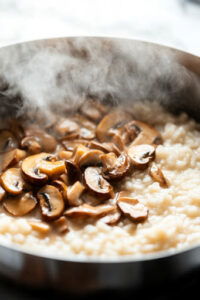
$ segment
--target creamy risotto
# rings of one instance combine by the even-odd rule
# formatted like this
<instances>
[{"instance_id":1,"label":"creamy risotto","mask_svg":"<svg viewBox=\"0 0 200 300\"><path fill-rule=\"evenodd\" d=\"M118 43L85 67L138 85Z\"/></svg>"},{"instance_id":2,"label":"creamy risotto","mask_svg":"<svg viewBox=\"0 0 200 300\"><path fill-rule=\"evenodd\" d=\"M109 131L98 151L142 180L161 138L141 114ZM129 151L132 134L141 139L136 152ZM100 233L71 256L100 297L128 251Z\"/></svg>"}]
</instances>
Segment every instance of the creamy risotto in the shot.
<instances>
[{"instance_id":1,"label":"creamy risotto","mask_svg":"<svg viewBox=\"0 0 200 300\"><path fill-rule=\"evenodd\" d=\"M66 214L67 224L49 219L44 207L41 207L42 211L35 208L34 199L30 200L28 206L20 208L21 217L14 203L10 204L1 200L0 227L0 244L9 246L18 245L23 249L42 254L70 257L74 256L79 257L106 257L111 258L128 255L137 256L168 250L175 251L191 245L200 244L200 136L199 125L185 114L175 116L167 112L156 104L143 104L136 104L128 111L132 111L134 118L152 126L161 134L162 140L155 148L155 156L152 162L150 159L144 167L135 168L120 179L114 182L114 189L119 192L124 191L128 193L127 197L136 199L142 207L142 218L137 220L130 216L121 218L109 223L105 221L105 215L95 218L89 215L87 219L81 217L71 218L70 214ZM80 196L84 189L84 182L75 185L78 195L67 194L72 203L76 199L75 209L84 203ZM150 169L153 163L161 173L161 182L152 176ZM41 206L43 201L40 197L44 196L44 192L54 196L54 191L43 186L38 199ZM32 177L30 184L34 181L33 177L39 173L29 174L32 166L29 161L29 165L24 167L23 171L26 176ZM70 154L68 149L59 146L62 158ZM21 161L26 160L21 153L22 159L16 162L15 168L22 167ZM92 196L92 201L99 197L97 190ZM46 174L51 171L44 171L49 168L45 165L40 168ZM35 152L40 145L35 144L31 146L37 148L27 150ZM95 207L99 203L87 202ZM24 209L31 212L23 215ZM53 187L58 187L59 183L55 183ZM13 174L7 174L17 177L17 173ZM54 221L54 229L50 226ZM3 178L5 186L7 179ZM111 191L110 198L114 197ZM18 183L15 188L20 188ZM90 134L85 130L84 134ZM63 130L62 125L59 130ZM55 228L60 228L57 232Z\"/></svg>"}]
</instances>

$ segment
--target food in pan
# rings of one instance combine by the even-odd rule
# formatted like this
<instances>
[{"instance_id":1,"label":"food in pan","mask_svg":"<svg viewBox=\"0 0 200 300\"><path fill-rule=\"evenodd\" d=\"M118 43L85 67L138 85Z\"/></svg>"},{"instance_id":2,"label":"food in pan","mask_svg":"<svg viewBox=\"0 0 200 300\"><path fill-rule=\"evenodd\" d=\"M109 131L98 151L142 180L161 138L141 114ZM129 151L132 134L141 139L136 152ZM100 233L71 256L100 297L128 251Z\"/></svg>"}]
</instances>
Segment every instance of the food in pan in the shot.
<instances>
[{"instance_id":1,"label":"food in pan","mask_svg":"<svg viewBox=\"0 0 200 300\"><path fill-rule=\"evenodd\" d=\"M200 171L199 150L200 134L198 125L184 114L177 116L172 115L154 103L136 104L127 111L121 107L115 108L90 100L74 114L64 116L47 128L22 120L11 120L0 132L0 204L0 243L8 245L19 244L24 249L60 255L67 257L72 255L83 256L115 257L125 255L139 255L166 250L175 250L200 241L200 214L199 195Z\"/></svg>"}]
</instances>

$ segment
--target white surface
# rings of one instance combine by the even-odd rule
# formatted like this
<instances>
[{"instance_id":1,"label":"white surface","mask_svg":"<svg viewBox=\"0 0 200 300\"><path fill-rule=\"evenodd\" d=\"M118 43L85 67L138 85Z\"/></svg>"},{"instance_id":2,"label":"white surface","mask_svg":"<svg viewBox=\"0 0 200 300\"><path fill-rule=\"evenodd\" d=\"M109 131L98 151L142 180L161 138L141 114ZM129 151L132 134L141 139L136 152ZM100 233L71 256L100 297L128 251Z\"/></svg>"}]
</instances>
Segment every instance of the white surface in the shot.
<instances>
[{"instance_id":1,"label":"white surface","mask_svg":"<svg viewBox=\"0 0 200 300\"><path fill-rule=\"evenodd\" d=\"M91 36L111 36L135 38L156 42L171 46L188 51L195 54L200 55L200 5L193 4L186 0L70 0L0 0L0 46L6 45L12 43L41 38L61 36L87 35Z\"/></svg>"}]
</instances>

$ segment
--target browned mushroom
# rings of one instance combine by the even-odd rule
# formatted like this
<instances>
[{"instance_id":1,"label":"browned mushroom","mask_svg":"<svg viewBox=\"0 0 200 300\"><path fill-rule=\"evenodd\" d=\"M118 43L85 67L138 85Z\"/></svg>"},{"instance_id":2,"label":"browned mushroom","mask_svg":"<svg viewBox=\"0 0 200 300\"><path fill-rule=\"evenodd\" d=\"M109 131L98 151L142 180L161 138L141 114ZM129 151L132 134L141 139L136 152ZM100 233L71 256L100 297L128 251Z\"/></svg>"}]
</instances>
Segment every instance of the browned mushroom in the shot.
<instances>
[{"instance_id":1,"label":"browned mushroom","mask_svg":"<svg viewBox=\"0 0 200 300\"><path fill-rule=\"evenodd\" d=\"M64 146L65 150L70 151L74 151L78 146L83 145L81 146L86 146L88 145L88 141L83 139L77 139L73 140L62 140L62 145Z\"/></svg>"},{"instance_id":2,"label":"browned mushroom","mask_svg":"<svg viewBox=\"0 0 200 300\"><path fill-rule=\"evenodd\" d=\"M153 160L155 156L155 147L151 145L146 144L142 144L140 145L133 145L129 146L128 150L128 154L131 159L132 163L135 167L143 169L144 168L148 166L149 162Z\"/></svg>"},{"instance_id":3,"label":"browned mushroom","mask_svg":"<svg viewBox=\"0 0 200 300\"><path fill-rule=\"evenodd\" d=\"M121 211L125 216L129 217L132 221L137 222L143 222L147 219L148 215L148 209L141 203L136 199L132 198L127 192L120 192L118 196L117 203L118 206Z\"/></svg>"},{"instance_id":4,"label":"browned mushroom","mask_svg":"<svg viewBox=\"0 0 200 300\"><path fill-rule=\"evenodd\" d=\"M70 151L61 150L63 151L59 151L58 155L59 159L68 160L72 157L72 152Z\"/></svg>"},{"instance_id":5,"label":"browned mushroom","mask_svg":"<svg viewBox=\"0 0 200 300\"><path fill-rule=\"evenodd\" d=\"M103 166L103 175L105 178L112 179L119 179L125 176L126 176L130 169L131 166L129 157L126 153L122 153L118 158L113 152L109 152L111 153L101 155L100 159L101 158Z\"/></svg>"},{"instance_id":6,"label":"browned mushroom","mask_svg":"<svg viewBox=\"0 0 200 300\"><path fill-rule=\"evenodd\" d=\"M113 112L106 115L101 121L98 125L96 129L96 135L100 142L107 142L111 141L114 131L115 130L117 130L133 119L132 115L127 112L118 109Z\"/></svg>"},{"instance_id":7,"label":"browned mushroom","mask_svg":"<svg viewBox=\"0 0 200 300\"><path fill-rule=\"evenodd\" d=\"M17 164L18 162L26 157L26 151L18 149L13 149L15 150L12 150L3 154L2 153L1 160L1 164L0 169L3 171L7 169L9 167L11 167Z\"/></svg>"},{"instance_id":8,"label":"browned mushroom","mask_svg":"<svg viewBox=\"0 0 200 300\"><path fill-rule=\"evenodd\" d=\"M47 174L41 173L39 169L41 162L45 162L46 161L51 162L49 161L55 160L55 156L54 156L51 154L42 152L42 153L29 156L23 160L21 167L22 168L22 172L26 179L32 183L44 183L46 182L48 178Z\"/></svg>"},{"instance_id":9,"label":"browned mushroom","mask_svg":"<svg viewBox=\"0 0 200 300\"><path fill-rule=\"evenodd\" d=\"M135 145L146 144L150 144L155 146L162 143L162 138L159 132L153 127L148 124L145 123L137 120L135 120L131 122L133 128L134 125L136 129L137 127L137 136L133 141L131 144L131 146Z\"/></svg>"},{"instance_id":10,"label":"browned mushroom","mask_svg":"<svg viewBox=\"0 0 200 300\"><path fill-rule=\"evenodd\" d=\"M93 166L100 165L101 163L101 158L100 158L103 153L102 151L98 150L89 150L80 157L79 162L78 162L80 167Z\"/></svg>"},{"instance_id":11,"label":"browned mushroom","mask_svg":"<svg viewBox=\"0 0 200 300\"><path fill-rule=\"evenodd\" d=\"M101 168L95 167L89 167L85 169L84 174L85 181L88 188L97 195L105 199L112 197L113 193L113 189L109 182L105 180L101 174Z\"/></svg>"},{"instance_id":12,"label":"browned mushroom","mask_svg":"<svg viewBox=\"0 0 200 300\"><path fill-rule=\"evenodd\" d=\"M28 138L29 136L33 137L34 136L36 140L37 140L40 145L42 149L42 151L47 152L53 152L55 149L57 145L57 143L54 137L50 135L44 131L38 128L33 127L29 127L29 128L25 130L25 134Z\"/></svg>"},{"instance_id":13,"label":"browned mushroom","mask_svg":"<svg viewBox=\"0 0 200 300\"><path fill-rule=\"evenodd\" d=\"M30 153L35 154L39 153L40 151L41 153L42 148L40 144L37 140L36 137L32 136L30 136L23 138L21 141L21 147L27 149Z\"/></svg>"},{"instance_id":14,"label":"browned mushroom","mask_svg":"<svg viewBox=\"0 0 200 300\"><path fill-rule=\"evenodd\" d=\"M121 218L121 214L118 208L116 207L114 211L110 213L109 213L98 220L104 223L109 225L113 225L117 223L120 219Z\"/></svg>"},{"instance_id":15,"label":"browned mushroom","mask_svg":"<svg viewBox=\"0 0 200 300\"><path fill-rule=\"evenodd\" d=\"M21 175L21 169L19 168L8 168L1 176L1 182L5 190L9 193L16 195L22 193L24 185L24 181Z\"/></svg>"},{"instance_id":16,"label":"browned mushroom","mask_svg":"<svg viewBox=\"0 0 200 300\"><path fill-rule=\"evenodd\" d=\"M79 130L79 125L73 120L69 118L65 119L63 119L57 123L57 125L55 127L55 132L61 137L68 135L75 132Z\"/></svg>"},{"instance_id":17,"label":"browned mushroom","mask_svg":"<svg viewBox=\"0 0 200 300\"><path fill-rule=\"evenodd\" d=\"M89 151L90 151L87 147L81 144L77 146L74 150L73 155L73 159L74 163L79 164L79 161L83 155L87 153Z\"/></svg>"},{"instance_id":18,"label":"browned mushroom","mask_svg":"<svg viewBox=\"0 0 200 300\"><path fill-rule=\"evenodd\" d=\"M0 186L0 201L3 199L6 193L2 186Z\"/></svg>"},{"instance_id":19,"label":"browned mushroom","mask_svg":"<svg viewBox=\"0 0 200 300\"><path fill-rule=\"evenodd\" d=\"M63 181L59 180L55 180L50 183L55 186L57 188L58 188L62 195L64 200L65 200L66 204L67 202L67 193L68 187Z\"/></svg>"},{"instance_id":20,"label":"browned mushroom","mask_svg":"<svg viewBox=\"0 0 200 300\"><path fill-rule=\"evenodd\" d=\"M66 210L64 214L67 216L74 217L98 217L109 213L114 211L115 209L115 207L111 205L107 204L104 204L96 206L92 206L87 204L84 204L77 207L70 208L67 210Z\"/></svg>"},{"instance_id":21,"label":"browned mushroom","mask_svg":"<svg viewBox=\"0 0 200 300\"><path fill-rule=\"evenodd\" d=\"M66 160L65 162L67 173L68 185L72 185L74 182L78 181L82 181L82 174L80 168L73 162L69 160Z\"/></svg>"},{"instance_id":22,"label":"browned mushroom","mask_svg":"<svg viewBox=\"0 0 200 300\"><path fill-rule=\"evenodd\" d=\"M102 113L96 104L98 102L91 101L87 101L82 105L81 109L81 113L85 115L85 116L93 121L94 121L98 122L101 118L102 117Z\"/></svg>"},{"instance_id":23,"label":"browned mushroom","mask_svg":"<svg viewBox=\"0 0 200 300\"><path fill-rule=\"evenodd\" d=\"M68 187L67 192L67 196L68 202L70 206L78 206L82 204L82 200L80 198L81 195L85 189L84 185L82 184L80 184L82 183L78 181L73 184L73 185Z\"/></svg>"},{"instance_id":24,"label":"browned mushroom","mask_svg":"<svg viewBox=\"0 0 200 300\"><path fill-rule=\"evenodd\" d=\"M12 132L8 130L0 130L0 153L4 153L18 147L18 143Z\"/></svg>"},{"instance_id":25,"label":"browned mushroom","mask_svg":"<svg viewBox=\"0 0 200 300\"><path fill-rule=\"evenodd\" d=\"M164 175L161 169L154 163L153 162L149 170L149 172L150 176L163 187L168 187L168 183L167 180Z\"/></svg>"},{"instance_id":26,"label":"browned mushroom","mask_svg":"<svg viewBox=\"0 0 200 300\"><path fill-rule=\"evenodd\" d=\"M37 198L39 199L40 209L41 207L42 216L47 220L52 220L57 218L60 217L64 209L64 201L61 192L54 186L50 185L46 185L40 189L37 194Z\"/></svg>"},{"instance_id":27,"label":"browned mushroom","mask_svg":"<svg viewBox=\"0 0 200 300\"><path fill-rule=\"evenodd\" d=\"M56 220L52 223L54 224L52 224L54 228L58 233L63 234L69 232L69 226L68 222L69 223L66 217L64 216L59 217L57 220Z\"/></svg>"},{"instance_id":28,"label":"browned mushroom","mask_svg":"<svg viewBox=\"0 0 200 300\"><path fill-rule=\"evenodd\" d=\"M11 214L15 216L22 216L27 214L33 210L36 206L37 202L36 198L33 196L31 192L29 192L13 197L8 197L4 200L3 207Z\"/></svg>"},{"instance_id":29,"label":"browned mushroom","mask_svg":"<svg viewBox=\"0 0 200 300\"><path fill-rule=\"evenodd\" d=\"M94 131L84 127L81 127L79 133L79 137L83 139L90 140L94 139L95 137L95 133Z\"/></svg>"},{"instance_id":30,"label":"browned mushroom","mask_svg":"<svg viewBox=\"0 0 200 300\"><path fill-rule=\"evenodd\" d=\"M65 166L65 162L61 160L59 161L54 161L42 160L41 160L39 165L38 163L38 168L40 172L45 174L49 176L47 177L53 177L58 176L65 172L66 168Z\"/></svg>"},{"instance_id":31,"label":"browned mushroom","mask_svg":"<svg viewBox=\"0 0 200 300\"><path fill-rule=\"evenodd\" d=\"M48 234L50 230L50 228L49 224L45 223L46 222L36 221L30 221L29 224L31 225L32 229L40 233L41 234Z\"/></svg>"}]
</instances>

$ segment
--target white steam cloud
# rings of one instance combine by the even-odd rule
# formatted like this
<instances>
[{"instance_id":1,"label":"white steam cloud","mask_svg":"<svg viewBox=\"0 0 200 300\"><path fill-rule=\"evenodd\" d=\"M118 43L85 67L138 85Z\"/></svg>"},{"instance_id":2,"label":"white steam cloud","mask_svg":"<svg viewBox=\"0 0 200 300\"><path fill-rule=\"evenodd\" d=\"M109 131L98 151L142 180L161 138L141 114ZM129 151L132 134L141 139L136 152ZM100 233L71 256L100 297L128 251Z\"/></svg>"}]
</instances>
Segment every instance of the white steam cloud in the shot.
<instances>
[{"instance_id":1,"label":"white steam cloud","mask_svg":"<svg viewBox=\"0 0 200 300\"><path fill-rule=\"evenodd\" d=\"M149 44L119 39L89 38L70 38L33 42L7 47L0 50L0 116L13 112L17 114L40 112L40 114L50 115L55 112L62 113L68 110L74 110L90 97L96 98L102 101L108 101L117 104L121 104L127 108L132 101L144 100L157 101L172 108L178 108L196 112L195 104L200 108L200 80L196 75L177 62L176 55L169 50L153 46Z\"/></svg>"}]
</instances>

